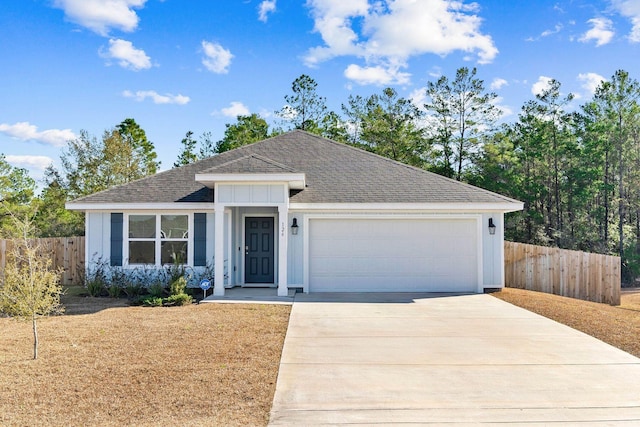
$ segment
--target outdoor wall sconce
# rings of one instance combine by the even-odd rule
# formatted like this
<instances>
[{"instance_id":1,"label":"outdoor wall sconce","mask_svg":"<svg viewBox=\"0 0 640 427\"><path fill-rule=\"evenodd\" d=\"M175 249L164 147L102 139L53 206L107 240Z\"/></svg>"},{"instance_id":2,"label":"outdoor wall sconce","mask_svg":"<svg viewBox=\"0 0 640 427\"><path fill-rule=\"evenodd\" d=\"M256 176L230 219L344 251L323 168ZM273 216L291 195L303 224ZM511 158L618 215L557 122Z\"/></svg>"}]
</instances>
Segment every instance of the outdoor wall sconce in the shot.
<instances>
[{"instance_id":1,"label":"outdoor wall sconce","mask_svg":"<svg viewBox=\"0 0 640 427\"><path fill-rule=\"evenodd\" d=\"M297 222L297 218L294 217L292 223L291 227L292 235L297 235L298 233L299 227Z\"/></svg>"},{"instance_id":2,"label":"outdoor wall sconce","mask_svg":"<svg viewBox=\"0 0 640 427\"><path fill-rule=\"evenodd\" d=\"M488 222L488 226L490 235L495 235L496 230L496 226L493 221L493 218L489 218Z\"/></svg>"}]
</instances>

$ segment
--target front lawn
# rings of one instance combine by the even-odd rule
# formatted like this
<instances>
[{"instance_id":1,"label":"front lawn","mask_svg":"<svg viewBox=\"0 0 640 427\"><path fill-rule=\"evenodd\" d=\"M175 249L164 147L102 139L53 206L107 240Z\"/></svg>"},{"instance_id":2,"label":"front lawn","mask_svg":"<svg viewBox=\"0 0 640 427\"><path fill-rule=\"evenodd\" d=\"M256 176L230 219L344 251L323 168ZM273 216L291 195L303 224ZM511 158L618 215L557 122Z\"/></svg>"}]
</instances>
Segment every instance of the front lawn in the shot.
<instances>
[{"instance_id":1,"label":"front lawn","mask_svg":"<svg viewBox=\"0 0 640 427\"><path fill-rule=\"evenodd\" d=\"M67 314L40 320L40 356L35 362L31 358L32 332L28 323L0 317L0 426L51 426L132 425L144 426L193 425L266 425L271 407L290 307L282 305L232 304L205 304L180 307L123 307L123 300L103 298L86 298L70 296L66 298Z\"/></svg>"}]
</instances>

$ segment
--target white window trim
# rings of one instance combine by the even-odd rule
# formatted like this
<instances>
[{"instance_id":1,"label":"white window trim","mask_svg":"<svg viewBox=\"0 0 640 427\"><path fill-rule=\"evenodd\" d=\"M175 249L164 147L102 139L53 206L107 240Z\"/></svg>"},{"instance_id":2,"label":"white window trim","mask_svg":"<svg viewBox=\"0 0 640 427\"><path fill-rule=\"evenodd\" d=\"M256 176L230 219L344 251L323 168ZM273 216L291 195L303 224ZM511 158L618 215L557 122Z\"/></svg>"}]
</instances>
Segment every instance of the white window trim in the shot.
<instances>
[{"instance_id":1,"label":"white window trim","mask_svg":"<svg viewBox=\"0 0 640 427\"><path fill-rule=\"evenodd\" d=\"M188 236L186 240L187 244L187 259L183 266L193 266L193 251L194 246L193 239L194 221L192 212L178 212L174 211L156 212L141 211L139 212L128 212L124 213L123 224L123 267L134 268L142 266L153 266L157 268L161 268L170 264L161 264L161 243L164 241L185 241L185 239L163 239L161 236L161 217L164 215L178 215L187 216L188 232ZM129 238L129 217L139 215L152 215L156 217L156 230L154 238ZM129 241L150 241L153 240L155 244L155 264L133 264L129 263Z\"/></svg>"}]
</instances>

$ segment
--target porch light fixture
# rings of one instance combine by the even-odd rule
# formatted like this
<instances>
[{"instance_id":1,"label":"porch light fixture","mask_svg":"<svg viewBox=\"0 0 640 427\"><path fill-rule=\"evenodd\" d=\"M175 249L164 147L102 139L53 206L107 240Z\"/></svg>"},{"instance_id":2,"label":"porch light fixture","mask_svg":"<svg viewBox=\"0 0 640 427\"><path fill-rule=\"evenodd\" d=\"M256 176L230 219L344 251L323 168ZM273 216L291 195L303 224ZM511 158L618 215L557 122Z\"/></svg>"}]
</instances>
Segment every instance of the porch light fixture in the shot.
<instances>
[{"instance_id":1,"label":"porch light fixture","mask_svg":"<svg viewBox=\"0 0 640 427\"><path fill-rule=\"evenodd\" d=\"M493 218L489 218L488 222L488 226L490 235L495 235L496 230L496 226L493 221Z\"/></svg>"},{"instance_id":2,"label":"porch light fixture","mask_svg":"<svg viewBox=\"0 0 640 427\"><path fill-rule=\"evenodd\" d=\"M297 218L293 218L291 228L292 235L297 235L299 227L297 222Z\"/></svg>"}]
</instances>

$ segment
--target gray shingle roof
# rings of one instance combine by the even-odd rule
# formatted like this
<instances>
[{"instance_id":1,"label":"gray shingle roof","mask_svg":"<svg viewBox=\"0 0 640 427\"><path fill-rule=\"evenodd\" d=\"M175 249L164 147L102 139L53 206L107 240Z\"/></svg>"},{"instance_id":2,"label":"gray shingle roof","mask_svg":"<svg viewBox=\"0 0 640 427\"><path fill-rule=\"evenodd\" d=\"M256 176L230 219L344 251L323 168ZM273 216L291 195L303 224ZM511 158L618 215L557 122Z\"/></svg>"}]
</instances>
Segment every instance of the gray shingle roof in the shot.
<instances>
[{"instance_id":1,"label":"gray shingle roof","mask_svg":"<svg viewBox=\"0 0 640 427\"><path fill-rule=\"evenodd\" d=\"M74 203L138 203L213 202L213 190L195 181L195 175L202 173L270 173L297 172L305 174L307 187L291 196L291 203L518 203L513 199L385 158L351 146L333 141L302 131L296 130L187 165L159 173L155 175L75 200Z\"/></svg>"},{"instance_id":2,"label":"gray shingle roof","mask_svg":"<svg viewBox=\"0 0 640 427\"><path fill-rule=\"evenodd\" d=\"M198 173L207 174L247 174L254 173L259 174L282 173L293 173L298 172L291 168L267 158L256 154L249 154L249 155L236 159L232 160L221 165L204 170Z\"/></svg>"}]
</instances>

